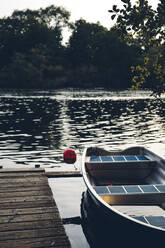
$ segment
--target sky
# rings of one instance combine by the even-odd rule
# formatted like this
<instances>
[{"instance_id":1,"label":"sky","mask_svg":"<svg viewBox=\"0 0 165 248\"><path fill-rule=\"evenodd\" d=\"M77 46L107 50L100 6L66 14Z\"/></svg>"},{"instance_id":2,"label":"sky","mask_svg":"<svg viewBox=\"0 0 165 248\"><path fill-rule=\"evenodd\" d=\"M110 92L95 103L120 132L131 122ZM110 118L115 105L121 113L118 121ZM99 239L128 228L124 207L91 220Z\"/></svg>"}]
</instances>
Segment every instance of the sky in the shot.
<instances>
[{"instance_id":1,"label":"sky","mask_svg":"<svg viewBox=\"0 0 165 248\"><path fill-rule=\"evenodd\" d=\"M44 8L53 4L53 5L58 6L62 6L68 10L71 14L71 21L74 21L79 19L82 18L89 22L95 23L98 21L104 26L108 28L112 25L112 21L110 17L110 13L108 13L108 10L111 9L112 5L116 4L114 5L120 6L121 4L121 0L13 0L15 1L8 0L4 0L6 1L1 1L0 6L0 17L8 16L12 14L12 12L16 9L21 10L29 8L31 9L35 9ZM149 2L152 6L156 6L158 2L158 0L149 0Z\"/></svg>"}]
</instances>

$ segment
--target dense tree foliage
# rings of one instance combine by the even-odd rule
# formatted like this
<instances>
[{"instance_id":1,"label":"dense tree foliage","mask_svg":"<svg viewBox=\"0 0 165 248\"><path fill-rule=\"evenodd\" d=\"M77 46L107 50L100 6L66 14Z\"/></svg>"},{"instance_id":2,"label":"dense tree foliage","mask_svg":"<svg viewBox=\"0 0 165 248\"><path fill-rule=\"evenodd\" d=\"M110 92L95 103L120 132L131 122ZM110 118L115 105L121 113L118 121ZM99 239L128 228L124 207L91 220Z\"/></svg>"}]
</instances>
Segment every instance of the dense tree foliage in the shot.
<instances>
[{"instance_id":1,"label":"dense tree foliage","mask_svg":"<svg viewBox=\"0 0 165 248\"><path fill-rule=\"evenodd\" d=\"M11 16L2 18L0 20L0 87L13 88L51 88L74 87L105 87L113 89L124 89L131 86L131 66L135 66L141 53L141 46L139 46L139 42L135 42L134 37L123 37L119 31L118 27L114 27L109 30L98 23L89 23L82 19L78 20L72 24L69 19L70 13L62 7L56 7L52 5L44 9L34 10L14 11ZM71 34L68 43L63 45L63 32L64 28L71 29Z\"/></svg>"},{"instance_id":2,"label":"dense tree foliage","mask_svg":"<svg viewBox=\"0 0 165 248\"><path fill-rule=\"evenodd\" d=\"M120 40L117 34L113 29L109 31L98 23L94 24L89 23L84 20L78 20L75 24L73 32L70 38L69 47L68 46L69 59L75 71L77 78L75 80L81 82L86 88L89 84L111 88L126 88L130 87L130 66L135 63L135 59L137 56L139 51L134 47L127 45L125 41ZM81 77L78 76L81 72Z\"/></svg>"},{"instance_id":3,"label":"dense tree foliage","mask_svg":"<svg viewBox=\"0 0 165 248\"><path fill-rule=\"evenodd\" d=\"M132 75L132 80L134 84L133 88L137 89L141 86L144 87L148 87L152 89L154 94L159 95L165 91L165 27L165 0L159 0L159 2L156 9L152 8L149 4L147 0L139 0L134 3L130 0L120 0L123 2L123 6L119 9L116 4L109 12L113 15L110 17L114 20L116 17L116 29L120 32L122 37L126 40L128 40L128 37L133 37L132 41L136 44L138 43L140 47L142 52L139 58L139 63L131 68L133 76Z\"/></svg>"}]
</instances>

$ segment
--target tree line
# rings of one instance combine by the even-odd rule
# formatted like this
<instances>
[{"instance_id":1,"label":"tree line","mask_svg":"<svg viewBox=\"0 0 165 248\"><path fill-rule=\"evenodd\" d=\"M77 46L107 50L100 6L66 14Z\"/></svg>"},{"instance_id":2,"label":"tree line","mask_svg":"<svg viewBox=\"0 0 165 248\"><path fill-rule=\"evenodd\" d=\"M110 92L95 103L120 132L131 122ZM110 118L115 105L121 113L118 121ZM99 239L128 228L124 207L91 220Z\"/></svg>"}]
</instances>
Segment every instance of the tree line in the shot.
<instances>
[{"instance_id":1,"label":"tree line","mask_svg":"<svg viewBox=\"0 0 165 248\"><path fill-rule=\"evenodd\" d=\"M57 7L52 5L44 9L34 10L25 10L21 11L15 10L11 16L2 18L0 20L0 87L11 88L52 88L75 87L87 88L96 87L105 87L115 89L124 89L130 87L130 69L131 65L135 65L140 52L140 48L133 44L127 44L127 42L119 37L115 29L108 30L99 23L90 23L82 19L78 20L73 23L70 22L70 13L65 9L61 7ZM63 44L63 37L65 28L69 29L71 34L67 44Z\"/></svg>"},{"instance_id":2,"label":"tree line","mask_svg":"<svg viewBox=\"0 0 165 248\"><path fill-rule=\"evenodd\" d=\"M164 52L164 13L165 1L161 0L157 10L153 10L149 5L147 0L140 0L133 4L128 0L120 0L124 3L120 9L115 4L110 12L112 20L116 20L115 25L109 29L106 28L99 23L90 23L83 19L79 19L73 23L70 20L70 14L66 9L52 5L46 8L41 8L37 10L15 10L11 16L0 18L0 88L37 88L41 89L52 88L65 88L69 87L84 88L103 87L111 89L126 89L131 87L133 82L135 88L142 86L144 82L149 82L143 85L158 92L161 87L161 94L164 89L164 76L165 76L163 60ZM66 28L71 33L68 42L64 45L63 40L64 35Z\"/></svg>"}]
</instances>

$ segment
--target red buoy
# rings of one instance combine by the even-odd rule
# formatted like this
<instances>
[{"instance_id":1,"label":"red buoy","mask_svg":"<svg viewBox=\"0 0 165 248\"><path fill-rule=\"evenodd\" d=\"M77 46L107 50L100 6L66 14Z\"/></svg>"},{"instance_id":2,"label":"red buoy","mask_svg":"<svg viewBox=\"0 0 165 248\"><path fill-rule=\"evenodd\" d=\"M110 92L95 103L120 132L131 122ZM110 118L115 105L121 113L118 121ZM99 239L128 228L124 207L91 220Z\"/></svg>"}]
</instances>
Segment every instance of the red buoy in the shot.
<instances>
[{"instance_id":1,"label":"red buoy","mask_svg":"<svg viewBox=\"0 0 165 248\"><path fill-rule=\"evenodd\" d=\"M77 158L76 152L72 149L68 149L64 152L63 156L64 160L65 163L72 164L76 162L76 158Z\"/></svg>"}]
</instances>

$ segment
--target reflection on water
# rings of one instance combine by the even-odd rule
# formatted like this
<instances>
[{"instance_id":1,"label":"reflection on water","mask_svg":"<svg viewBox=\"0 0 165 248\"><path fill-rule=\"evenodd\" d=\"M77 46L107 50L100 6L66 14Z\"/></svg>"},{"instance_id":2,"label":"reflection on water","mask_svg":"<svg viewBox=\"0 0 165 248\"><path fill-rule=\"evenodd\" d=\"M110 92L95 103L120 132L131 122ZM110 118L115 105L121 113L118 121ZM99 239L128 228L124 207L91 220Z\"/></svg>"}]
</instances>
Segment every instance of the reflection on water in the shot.
<instances>
[{"instance_id":1,"label":"reflection on water","mask_svg":"<svg viewBox=\"0 0 165 248\"><path fill-rule=\"evenodd\" d=\"M165 96L162 100L151 98L148 92L132 92L128 91L118 92L109 92L101 90L95 90L93 91L38 91L0 92L0 157L1 155L0 165L6 164L10 166L23 164L29 166L29 165L40 164L46 168L55 169L62 168L62 155L64 150L69 147L76 149L79 154L86 145L93 145L98 144L102 147L108 147L111 149L121 149L133 145L143 145L165 156Z\"/></svg>"}]
</instances>

